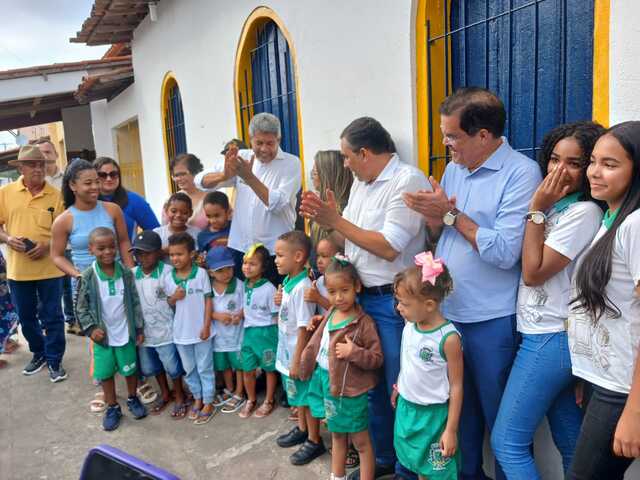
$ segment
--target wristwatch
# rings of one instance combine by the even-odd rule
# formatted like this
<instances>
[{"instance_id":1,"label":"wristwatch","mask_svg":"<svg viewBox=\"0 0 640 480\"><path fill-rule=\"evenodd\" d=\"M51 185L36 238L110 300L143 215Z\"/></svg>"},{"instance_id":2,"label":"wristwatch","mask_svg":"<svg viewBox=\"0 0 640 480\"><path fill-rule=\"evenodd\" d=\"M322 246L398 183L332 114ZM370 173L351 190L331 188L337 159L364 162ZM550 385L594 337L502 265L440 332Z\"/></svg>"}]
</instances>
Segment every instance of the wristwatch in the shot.
<instances>
[{"instance_id":1,"label":"wristwatch","mask_svg":"<svg viewBox=\"0 0 640 480\"><path fill-rule=\"evenodd\" d=\"M536 225L541 225L545 223L547 218L544 212L540 211L529 211L526 216L526 220L531 222L535 224Z\"/></svg>"},{"instance_id":2,"label":"wristwatch","mask_svg":"<svg viewBox=\"0 0 640 480\"><path fill-rule=\"evenodd\" d=\"M444 225L448 226L452 226L455 225L456 219L460 212L456 207L448 212L444 215L443 220Z\"/></svg>"}]
</instances>

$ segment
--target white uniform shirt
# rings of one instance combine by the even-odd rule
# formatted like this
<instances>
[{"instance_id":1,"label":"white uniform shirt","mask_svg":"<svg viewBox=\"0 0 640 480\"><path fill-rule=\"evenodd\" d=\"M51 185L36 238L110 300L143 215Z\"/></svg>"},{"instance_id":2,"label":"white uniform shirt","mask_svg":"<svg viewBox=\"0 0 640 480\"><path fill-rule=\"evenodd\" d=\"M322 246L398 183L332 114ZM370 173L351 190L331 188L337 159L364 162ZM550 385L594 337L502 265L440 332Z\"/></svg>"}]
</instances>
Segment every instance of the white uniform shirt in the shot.
<instances>
[{"instance_id":1,"label":"white uniform shirt","mask_svg":"<svg viewBox=\"0 0 640 480\"><path fill-rule=\"evenodd\" d=\"M162 225L153 229L153 231L159 235L161 239L162 243L162 248L164 249L168 247L168 239L174 233L169 229L169 225ZM187 226L186 232L193 238L196 246L197 246L197 238L200 230L192 226Z\"/></svg>"},{"instance_id":2,"label":"white uniform shirt","mask_svg":"<svg viewBox=\"0 0 640 480\"><path fill-rule=\"evenodd\" d=\"M144 346L151 347L156 347L173 343L173 329L174 315L173 310L167 302L167 296L164 287L166 281L165 277L171 274L172 268L162 262L158 262L157 268L147 276L139 265L134 270L135 282L139 297L144 319Z\"/></svg>"},{"instance_id":3,"label":"white uniform shirt","mask_svg":"<svg viewBox=\"0 0 640 480\"><path fill-rule=\"evenodd\" d=\"M308 272L305 270L293 278L286 277L283 283L282 300L278 317L278 345L276 359L276 369L281 373L289 376L289 370L296 348L298 336L298 329L307 326L315 311L315 304L304 301L304 290L311 287L311 282L308 276Z\"/></svg>"},{"instance_id":4,"label":"white uniform shirt","mask_svg":"<svg viewBox=\"0 0 640 480\"><path fill-rule=\"evenodd\" d=\"M261 279L253 287L249 287L247 281L244 282L244 328L269 326L276 324L277 320L278 308L274 302L274 298L276 290L272 283L265 279Z\"/></svg>"},{"instance_id":5,"label":"white uniform shirt","mask_svg":"<svg viewBox=\"0 0 640 480\"><path fill-rule=\"evenodd\" d=\"M213 347L215 352L235 352L241 350L244 326L242 321L237 325L225 325L221 322L213 320L213 335L214 333ZM222 313L236 314L242 311L244 298L244 283L235 277L225 291L220 295L213 287L213 312Z\"/></svg>"},{"instance_id":6,"label":"white uniform shirt","mask_svg":"<svg viewBox=\"0 0 640 480\"><path fill-rule=\"evenodd\" d=\"M168 296L172 296L180 285L187 291L185 298L176 302L174 319L173 338L174 343L185 345L193 344L203 342L200 338L200 333L204 325L205 311L205 297L211 297L211 286L209 278L205 270L194 265L188 278L183 280L176 277L175 273L175 269L171 269L171 274L166 276L164 284L165 291Z\"/></svg>"},{"instance_id":7,"label":"white uniform shirt","mask_svg":"<svg viewBox=\"0 0 640 480\"><path fill-rule=\"evenodd\" d=\"M101 305L101 310L102 320L106 328L109 346L116 347L126 345L129 341L129 331L124 302L124 283L121 275L116 279L106 279L94 260L93 266L98 286Z\"/></svg>"},{"instance_id":8,"label":"white uniform shirt","mask_svg":"<svg viewBox=\"0 0 640 480\"><path fill-rule=\"evenodd\" d=\"M604 313L595 324L590 313L584 313L569 309L569 344L574 375L606 389L625 394L629 394L640 342L640 298L635 290L640 280L640 210L636 210L625 219L616 232L612 255L611 278L605 289L604 295L620 310L621 316L616 318ZM607 229L603 224L591 245L593 245L606 233Z\"/></svg>"},{"instance_id":9,"label":"white uniform shirt","mask_svg":"<svg viewBox=\"0 0 640 480\"><path fill-rule=\"evenodd\" d=\"M322 274L316 281L316 285L317 289L321 296L325 298L329 299L329 295L325 283L325 278ZM317 303L317 308L318 314L323 315L327 314L327 310L318 304Z\"/></svg>"},{"instance_id":10,"label":"white uniform shirt","mask_svg":"<svg viewBox=\"0 0 640 480\"><path fill-rule=\"evenodd\" d=\"M407 322L402 333L400 374L398 380L398 389L403 398L413 403L422 405L441 404L448 401L450 391L446 356L444 352L444 345L447 337L454 334L460 335L452 323L448 322L433 330L427 331L420 331L415 323Z\"/></svg>"},{"instance_id":11,"label":"white uniform shirt","mask_svg":"<svg viewBox=\"0 0 640 480\"><path fill-rule=\"evenodd\" d=\"M294 230L296 215L296 196L301 188L301 163L299 158L278 148L277 156L270 162L265 164L256 159L253 161L252 172L269 190L268 206L261 201L253 190L238 176L217 185L215 189L236 187L236 196L234 213L229 236L228 247L245 252L254 244L260 242L273 254L276 240L281 234ZM205 174L223 172L224 164L220 163L213 167L197 174L194 180L196 187L206 191L212 190L201 187ZM239 150L238 155L249 162L255 153L251 150Z\"/></svg>"},{"instance_id":12,"label":"white uniform shirt","mask_svg":"<svg viewBox=\"0 0 640 480\"><path fill-rule=\"evenodd\" d=\"M330 342L329 321L327 321L323 330L321 339L320 346L316 359L318 367L322 368L328 371L329 369L329 348Z\"/></svg>"},{"instance_id":13,"label":"white uniform shirt","mask_svg":"<svg viewBox=\"0 0 640 480\"><path fill-rule=\"evenodd\" d=\"M517 317L518 331L527 334L539 334L559 332L565 330L565 321L568 315L568 305L571 289L571 280L578 257L587 248L598 231L602 220L602 211L594 202L575 202L559 213L553 210L549 214L545 227L545 245L571 260L565 268L549 279L542 285L533 287L525 286L521 278L519 287Z\"/></svg>"},{"instance_id":14,"label":"white uniform shirt","mask_svg":"<svg viewBox=\"0 0 640 480\"><path fill-rule=\"evenodd\" d=\"M432 189L423 173L416 168L400 161L398 154L393 154L388 164L373 182L368 184L354 178L348 203L343 213L344 218L362 229L380 232L399 255L392 263L367 251L348 240L345 240L345 254L356 267L365 287L379 286L391 284L396 274L414 264L414 256L424 250L425 238L424 217L406 206L402 197L404 193Z\"/></svg>"}]
</instances>

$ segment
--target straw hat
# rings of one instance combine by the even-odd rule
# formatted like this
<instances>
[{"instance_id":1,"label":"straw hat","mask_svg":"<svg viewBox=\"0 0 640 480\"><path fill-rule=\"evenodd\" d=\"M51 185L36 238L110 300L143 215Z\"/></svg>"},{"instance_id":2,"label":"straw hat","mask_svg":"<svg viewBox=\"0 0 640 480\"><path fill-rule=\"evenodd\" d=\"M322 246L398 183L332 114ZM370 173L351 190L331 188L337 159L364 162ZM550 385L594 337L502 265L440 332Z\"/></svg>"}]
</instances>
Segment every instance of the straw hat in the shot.
<instances>
[{"instance_id":1,"label":"straw hat","mask_svg":"<svg viewBox=\"0 0 640 480\"><path fill-rule=\"evenodd\" d=\"M17 159L8 161L8 164L12 166L19 166L21 162L26 161L42 161L46 163L51 163L56 161L52 159L46 159L42 153L38 145L28 145L20 148Z\"/></svg>"}]
</instances>

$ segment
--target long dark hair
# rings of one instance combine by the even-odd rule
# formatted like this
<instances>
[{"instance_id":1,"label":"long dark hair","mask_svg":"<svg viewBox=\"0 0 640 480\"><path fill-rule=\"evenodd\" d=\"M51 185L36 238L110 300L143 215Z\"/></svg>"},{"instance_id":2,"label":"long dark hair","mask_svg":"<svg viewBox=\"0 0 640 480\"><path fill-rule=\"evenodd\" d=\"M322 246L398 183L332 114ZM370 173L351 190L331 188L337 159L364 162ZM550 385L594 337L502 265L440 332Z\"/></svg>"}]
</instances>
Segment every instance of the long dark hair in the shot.
<instances>
[{"instance_id":1,"label":"long dark hair","mask_svg":"<svg viewBox=\"0 0 640 480\"><path fill-rule=\"evenodd\" d=\"M585 199L591 199L589 183L586 176L586 172L590 159L593 148L598 138L603 135L606 130L600 124L589 121L582 121L560 125L548 132L543 139L540 151L539 150L538 161L543 178L547 175L549 162L554 149L557 143L566 138L574 138L582 150L582 179L580 191Z\"/></svg>"},{"instance_id":2,"label":"long dark hair","mask_svg":"<svg viewBox=\"0 0 640 480\"><path fill-rule=\"evenodd\" d=\"M572 301L573 308L589 312L593 315L595 323L606 313L617 318L621 316L619 308L606 296L605 289L611 277L612 269L612 256L617 230L627 217L640 207L640 121L628 121L612 127L604 133L613 136L625 150L633 162L631 184L624 198L623 202L613 223L607 231L586 253L576 275L577 296Z\"/></svg>"},{"instance_id":3,"label":"long dark hair","mask_svg":"<svg viewBox=\"0 0 640 480\"><path fill-rule=\"evenodd\" d=\"M119 179L118 186L114 192L110 201L117 204L122 210L128 205L128 197L127 190L122 185L122 177L119 165L115 159L105 156L97 157L93 164L97 172L105 165L113 165L117 171ZM107 200L101 193L100 198L102 200Z\"/></svg>"},{"instance_id":4,"label":"long dark hair","mask_svg":"<svg viewBox=\"0 0 640 480\"><path fill-rule=\"evenodd\" d=\"M66 209L75 204L75 195L68 184L72 181L76 181L80 173L81 172L87 170L95 170L95 167L89 162L83 159L77 159L68 164L64 173L61 190L63 198L63 202Z\"/></svg>"}]
</instances>

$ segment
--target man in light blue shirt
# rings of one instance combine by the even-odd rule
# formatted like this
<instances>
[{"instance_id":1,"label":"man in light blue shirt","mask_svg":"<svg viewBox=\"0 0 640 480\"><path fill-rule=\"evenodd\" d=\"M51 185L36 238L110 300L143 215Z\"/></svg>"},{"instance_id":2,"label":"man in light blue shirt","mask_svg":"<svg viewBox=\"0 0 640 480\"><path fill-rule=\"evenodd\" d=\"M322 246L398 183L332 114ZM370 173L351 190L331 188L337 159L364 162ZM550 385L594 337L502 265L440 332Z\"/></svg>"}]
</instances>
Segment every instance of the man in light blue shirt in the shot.
<instances>
[{"instance_id":1,"label":"man in light blue shirt","mask_svg":"<svg viewBox=\"0 0 640 480\"><path fill-rule=\"evenodd\" d=\"M485 426L492 428L518 345L515 316L517 292L521 270L520 259L526 216L530 200L541 180L541 173L535 162L514 150L503 136L506 114L502 102L490 91L478 88L466 88L457 91L443 102L440 108L441 126L445 144L450 150L452 161L447 167L441 185L431 177L433 192L406 193L405 200L410 207L424 215L433 236L440 236L435 254L449 267L455 287L442 306L443 313L461 331L465 363L464 398L460 429L463 479L485 479L482 467L482 449ZM496 479L506 478L496 463Z\"/></svg>"}]
</instances>

